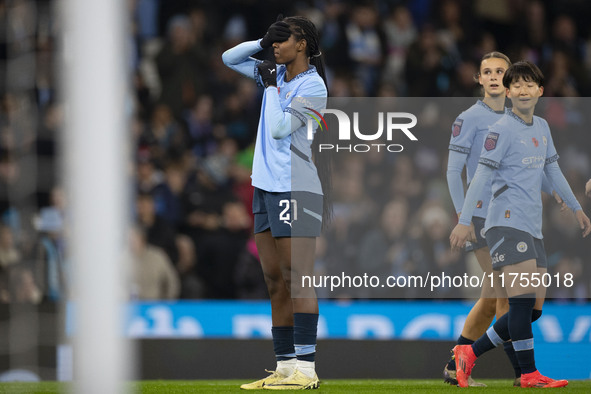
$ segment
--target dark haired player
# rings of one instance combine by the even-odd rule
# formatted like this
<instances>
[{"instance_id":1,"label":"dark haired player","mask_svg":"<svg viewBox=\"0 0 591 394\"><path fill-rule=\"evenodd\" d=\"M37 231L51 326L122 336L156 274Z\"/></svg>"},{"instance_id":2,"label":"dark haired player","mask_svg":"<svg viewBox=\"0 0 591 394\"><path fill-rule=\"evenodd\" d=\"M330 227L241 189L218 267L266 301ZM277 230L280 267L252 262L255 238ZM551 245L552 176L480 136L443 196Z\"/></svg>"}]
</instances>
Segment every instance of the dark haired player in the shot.
<instances>
[{"instance_id":1,"label":"dark haired player","mask_svg":"<svg viewBox=\"0 0 591 394\"><path fill-rule=\"evenodd\" d=\"M455 249L462 247L470 235L470 225L477 199L486 183L491 177L493 195L485 222L486 240L490 250L493 269L502 273L508 278L514 275L531 279L526 282L513 283L505 282L505 290L509 299L509 312L496 321L488 331L471 345L458 345L454 348L459 386L466 387L476 359L485 352L511 339L521 371L521 387L563 387L569 383L565 380L555 380L541 375L535 366L532 321L537 317L534 308L537 299L544 300L546 288L534 285L534 274L539 275L546 273L547 261L541 234L542 216L541 188L543 175L547 176L557 192L574 212L585 237L591 232L591 223L581 208L557 163L558 157L547 122L534 114L535 105L543 92L543 74L532 62L523 61L512 65L506 72L502 82L513 105L499 121L489 128L474 177L467 192L459 222L450 235L451 246Z\"/></svg>"},{"instance_id":2,"label":"dark haired player","mask_svg":"<svg viewBox=\"0 0 591 394\"><path fill-rule=\"evenodd\" d=\"M452 126L447 171L448 188L459 218L464 201L464 188L462 178L462 172L465 166L468 186L475 173L483 144L489 128L505 114L505 105L506 91L502 83L503 76L512 63L505 54L498 52L491 52L484 55L481 60L476 80L483 88L484 97L458 116ZM496 315L498 319L507 312L509 307L507 298L500 291L498 296L490 281L484 281L480 297L467 316L462 332L457 341L459 345L471 344L485 332ZM473 251L481 268L487 275L492 272L491 258L484 234L484 225L491 196L491 187L489 179L477 201L472 220L474 230L472 242L467 242L466 251ZM519 386L520 371L512 344L506 341L503 347L515 370L515 385ZM444 381L453 385L457 385L455 360L451 358L444 368ZM544 175L542 186L544 192L552 194L552 188ZM477 387L486 385L474 381L470 376L468 385ZM555 193L555 197L560 204L561 198Z\"/></svg>"},{"instance_id":3,"label":"dark haired player","mask_svg":"<svg viewBox=\"0 0 591 394\"><path fill-rule=\"evenodd\" d=\"M231 68L253 79L265 87L257 134L251 183L255 186L253 209L255 220L255 239L271 301L272 315L272 334L277 366L270 376L252 383L242 385L241 389L258 389L285 390L318 388L319 382L315 369L315 359L318 318L318 304L314 290L298 287L298 277L313 274L316 239L320 234L322 223L330 211L323 199L328 191L327 174L319 163L320 155L313 162L311 145L312 141L307 138L307 124L312 112L325 109L328 94L319 45L319 37L315 25L304 17L296 16L278 20L270 26L265 36L260 40L241 43L223 54L223 62ZM272 46L275 62L257 60L249 56Z\"/></svg>"}]
</instances>

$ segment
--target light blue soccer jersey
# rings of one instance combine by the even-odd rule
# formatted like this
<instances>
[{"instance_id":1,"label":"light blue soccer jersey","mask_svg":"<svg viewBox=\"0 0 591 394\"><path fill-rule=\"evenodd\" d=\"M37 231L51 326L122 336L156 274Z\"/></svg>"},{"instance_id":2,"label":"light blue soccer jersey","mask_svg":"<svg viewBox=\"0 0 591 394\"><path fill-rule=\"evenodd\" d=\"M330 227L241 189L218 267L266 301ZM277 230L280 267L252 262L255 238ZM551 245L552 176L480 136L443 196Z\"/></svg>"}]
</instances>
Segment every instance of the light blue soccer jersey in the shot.
<instances>
[{"instance_id":1,"label":"light blue soccer jersey","mask_svg":"<svg viewBox=\"0 0 591 394\"><path fill-rule=\"evenodd\" d=\"M452 126L452 130L449 147L449 150L461 153L467 155L466 162L466 171L468 184L471 182L477 167L485 137L488 133L488 128L499 120L504 115L505 111L496 112L481 100L477 102L457 117ZM491 194L491 183L489 180L478 199L476 207L473 216L482 218L486 217ZM459 212L463 204L463 189L457 185L453 188L450 184L450 191L455 208Z\"/></svg>"},{"instance_id":2,"label":"light blue soccer jersey","mask_svg":"<svg viewBox=\"0 0 591 394\"><path fill-rule=\"evenodd\" d=\"M322 190L315 165L312 161L311 146L312 140L307 138L307 121L314 118L314 111L319 112L326 108L327 90L323 80L317 72L314 66L292 78L289 82L285 81L286 67L280 64L276 68L277 80L277 88L271 87L265 89L258 127L252 173L251 177L253 186L269 192L306 191L322 195ZM262 62L250 56L261 51L260 40L244 42L224 52L222 56L225 65L248 77L255 79L259 86L263 86L257 67ZM313 133L318 128L315 120L312 124Z\"/></svg>"},{"instance_id":3,"label":"light blue soccer jersey","mask_svg":"<svg viewBox=\"0 0 591 394\"><path fill-rule=\"evenodd\" d=\"M307 125L313 111L319 112L326 107L327 90L322 79L317 72L314 66L292 78L289 82L285 81L286 67L282 65L277 65L277 85L281 110L292 115L292 122L301 122L301 126L284 138L276 139L271 135L271 130L267 130L269 112L261 110L258 127L253 165L252 180L253 186L263 190L272 192L305 191L322 194L322 190L315 165L312 160L311 144L312 140L308 138ZM263 99L262 108L267 108L269 89L266 89ZM318 127L314 121L314 130Z\"/></svg>"},{"instance_id":4,"label":"light blue soccer jersey","mask_svg":"<svg viewBox=\"0 0 591 394\"><path fill-rule=\"evenodd\" d=\"M491 126L484 142L479 163L495 169L492 179L492 198L486 218L485 230L499 226L511 227L528 233L537 239L542 239L542 202L540 193L545 165L558 161L558 155L554 146L549 127L546 121L534 115L532 124L528 124L508 109L505 114L498 122Z\"/></svg>"}]
</instances>

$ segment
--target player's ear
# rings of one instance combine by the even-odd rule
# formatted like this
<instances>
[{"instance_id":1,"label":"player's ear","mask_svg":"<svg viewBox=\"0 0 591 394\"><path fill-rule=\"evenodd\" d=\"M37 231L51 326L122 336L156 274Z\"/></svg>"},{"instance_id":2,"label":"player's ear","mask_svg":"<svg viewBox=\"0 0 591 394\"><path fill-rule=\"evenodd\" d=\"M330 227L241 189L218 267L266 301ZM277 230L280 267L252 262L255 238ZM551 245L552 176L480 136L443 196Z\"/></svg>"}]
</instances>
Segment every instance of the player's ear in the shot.
<instances>
[{"instance_id":1,"label":"player's ear","mask_svg":"<svg viewBox=\"0 0 591 394\"><path fill-rule=\"evenodd\" d=\"M506 90L506 96L507 98L511 98L510 91L510 89L509 88L505 88Z\"/></svg>"},{"instance_id":2,"label":"player's ear","mask_svg":"<svg viewBox=\"0 0 591 394\"><path fill-rule=\"evenodd\" d=\"M540 97L543 96L544 91L544 87L542 86L539 87Z\"/></svg>"},{"instance_id":3,"label":"player's ear","mask_svg":"<svg viewBox=\"0 0 591 394\"><path fill-rule=\"evenodd\" d=\"M296 49L299 51L305 51L307 46L307 41L304 39L302 39L298 41L296 45Z\"/></svg>"}]
</instances>

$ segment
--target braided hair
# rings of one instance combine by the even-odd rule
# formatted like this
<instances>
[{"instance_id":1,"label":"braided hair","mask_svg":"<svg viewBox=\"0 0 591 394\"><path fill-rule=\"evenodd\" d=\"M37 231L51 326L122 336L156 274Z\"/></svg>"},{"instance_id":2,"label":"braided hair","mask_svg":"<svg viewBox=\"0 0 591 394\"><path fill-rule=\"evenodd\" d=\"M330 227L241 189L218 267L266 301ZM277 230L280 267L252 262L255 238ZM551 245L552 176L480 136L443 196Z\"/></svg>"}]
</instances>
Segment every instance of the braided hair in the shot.
<instances>
[{"instance_id":1,"label":"braided hair","mask_svg":"<svg viewBox=\"0 0 591 394\"><path fill-rule=\"evenodd\" d=\"M324 81L326 87L328 88L324 64L319 45L319 34L315 25L307 18L301 16L285 17L283 21L290 26L292 34L297 41L304 39L307 43L306 55L310 60L310 64L316 67L318 73Z\"/></svg>"},{"instance_id":2,"label":"braided hair","mask_svg":"<svg viewBox=\"0 0 591 394\"><path fill-rule=\"evenodd\" d=\"M323 80L328 92L328 86L322 54L319 45L319 34L315 25L307 18L300 16L293 16L282 19L290 26L292 34L296 40L306 40L306 54L311 65L315 66L317 72ZM322 152L323 153L314 155L314 161L322 187L323 193L323 229L329 224L332 218L332 182L331 178L332 170L332 153ZM319 148L320 144L330 143L328 132L316 132L312 144L312 152L319 152Z\"/></svg>"}]
</instances>

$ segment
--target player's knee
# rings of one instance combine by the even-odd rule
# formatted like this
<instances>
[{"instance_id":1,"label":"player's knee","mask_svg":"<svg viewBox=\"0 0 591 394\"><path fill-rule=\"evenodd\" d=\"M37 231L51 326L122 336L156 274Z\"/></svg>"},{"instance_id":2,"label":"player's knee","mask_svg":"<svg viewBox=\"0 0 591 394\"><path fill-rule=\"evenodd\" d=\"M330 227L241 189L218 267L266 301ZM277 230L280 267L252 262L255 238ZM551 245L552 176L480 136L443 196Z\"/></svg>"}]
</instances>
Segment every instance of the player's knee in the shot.
<instances>
[{"instance_id":1,"label":"player's knee","mask_svg":"<svg viewBox=\"0 0 591 394\"><path fill-rule=\"evenodd\" d=\"M265 281L269 294L271 297L275 295L280 294L287 291L285 283L282 276L278 273L275 274L271 273L265 273L264 276Z\"/></svg>"}]
</instances>

